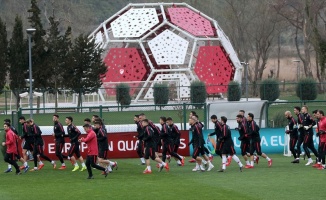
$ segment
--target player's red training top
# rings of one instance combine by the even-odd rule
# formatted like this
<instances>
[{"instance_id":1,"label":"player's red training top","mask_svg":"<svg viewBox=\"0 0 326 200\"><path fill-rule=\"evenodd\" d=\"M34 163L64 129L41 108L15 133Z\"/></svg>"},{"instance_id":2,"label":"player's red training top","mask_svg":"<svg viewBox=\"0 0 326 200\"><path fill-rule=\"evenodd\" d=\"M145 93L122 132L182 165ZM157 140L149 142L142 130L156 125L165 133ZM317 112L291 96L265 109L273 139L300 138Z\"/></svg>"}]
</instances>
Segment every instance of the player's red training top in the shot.
<instances>
[{"instance_id":1,"label":"player's red training top","mask_svg":"<svg viewBox=\"0 0 326 200\"><path fill-rule=\"evenodd\" d=\"M81 141L86 143L88 147L88 155L93 155L97 156L98 154L98 147L97 140L95 132L91 129L87 131L87 137L85 138L81 138Z\"/></svg>"},{"instance_id":2,"label":"player's red training top","mask_svg":"<svg viewBox=\"0 0 326 200\"><path fill-rule=\"evenodd\" d=\"M326 132L326 117L324 116L320 119L319 123L319 127L318 125L319 130L317 131L324 131ZM319 138L321 142L326 142L326 133L323 134L320 134Z\"/></svg>"},{"instance_id":3,"label":"player's red training top","mask_svg":"<svg viewBox=\"0 0 326 200\"><path fill-rule=\"evenodd\" d=\"M16 154L18 153L17 151L16 140L16 136L14 132L10 129L6 130L6 140L5 145L6 143L7 148L6 152L8 153L12 153Z\"/></svg>"}]
</instances>

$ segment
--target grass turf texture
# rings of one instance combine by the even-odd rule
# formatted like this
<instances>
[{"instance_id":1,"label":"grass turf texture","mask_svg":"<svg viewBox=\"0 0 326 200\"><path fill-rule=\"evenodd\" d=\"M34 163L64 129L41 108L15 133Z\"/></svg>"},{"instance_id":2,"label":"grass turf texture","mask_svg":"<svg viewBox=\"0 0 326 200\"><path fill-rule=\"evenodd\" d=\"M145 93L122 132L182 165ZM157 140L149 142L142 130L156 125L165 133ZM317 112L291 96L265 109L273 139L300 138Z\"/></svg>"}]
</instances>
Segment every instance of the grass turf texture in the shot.
<instances>
[{"instance_id":1,"label":"grass turf texture","mask_svg":"<svg viewBox=\"0 0 326 200\"><path fill-rule=\"evenodd\" d=\"M34 199L101 199L99 198L127 199L211 199L324 199L325 193L323 189L315 189L317 182L322 188L325 183L325 170L319 170L315 169L310 166L305 166L306 161L303 161L299 164L291 164L292 158L279 155L270 155L273 159L273 166L268 168L266 160L261 158L259 164L253 169L244 169L241 174L237 165L234 160L224 173L217 173L222 159L215 156L213 162L215 168L210 172L191 172L195 164L186 162L185 167L177 167L174 159L170 164L170 172L163 171L159 173L154 162L151 162L153 174L141 174L145 167L137 164L139 164L139 159L123 159L117 160L119 164L119 169L110 174L105 178L100 173L100 171L93 169L95 179L91 180L86 180L87 172L71 172L73 167L66 161L68 165L67 169L63 171L57 170L53 170L51 163L45 162L45 167L41 170L37 172L28 172L19 176L14 175L14 172L7 174L0 172L0 199L4 200L33 198ZM8 165L1 162L0 169L5 170ZM28 163L32 166L32 162Z\"/></svg>"}]
</instances>

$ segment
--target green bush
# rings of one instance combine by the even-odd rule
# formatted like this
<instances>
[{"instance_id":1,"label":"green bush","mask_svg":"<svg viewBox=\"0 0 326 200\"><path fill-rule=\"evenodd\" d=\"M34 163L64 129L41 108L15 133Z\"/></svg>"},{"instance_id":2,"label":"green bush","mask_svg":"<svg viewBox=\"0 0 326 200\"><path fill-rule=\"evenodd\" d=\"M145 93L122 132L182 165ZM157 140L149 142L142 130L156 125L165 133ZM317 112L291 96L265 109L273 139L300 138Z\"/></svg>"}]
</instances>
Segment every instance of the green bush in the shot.
<instances>
[{"instance_id":1,"label":"green bush","mask_svg":"<svg viewBox=\"0 0 326 200\"><path fill-rule=\"evenodd\" d=\"M159 83L155 83L153 87L153 91L154 101L155 105L166 105L168 103L169 99L169 90L168 85L163 83L161 84ZM161 106L160 107L161 109Z\"/></svg>"},{"instance_id":2,"label":"green bush","mask_svg":"<svg viewBox=\"0 0 326 200\"><path fill-rule=\"evenodd\" d=\"M317 83L314 79L310 78L306 78L299 80L299 81L296 88L296 95L302 100L315 100L317 97L317 92L318 94L317 87Z\"/></svg>"},{"instance_id":3,"label":"green bush","mask_svg":"<svg viewBox=\"0 0 326 200\"><path fill-rule=\"evenodd\" d=\"M117 103L121 105L121 108L126 108L131 104L130 87L129 85L123 83L119 83L121 84L116 85L116 99Z\"/></svg>"},{"instance_id":4,"label":"green bush","mask_svg":"<svg viewBox=\"0 0 326 200\"><path fill-rule=\"evenodd\" d=\"M262 81L260 85L260 96L261 100L275 101L279 96L280 94L279 86L279 82L277 80L273 79L266 79Z\"/></svg>"},{"instance_id":5,"label":"green bush","mask_svg":"<svg viewBox=\"0 0 326 200\"><path fill-rule=\"evenodd\" d=\"M284 113L283 111L280 111L276 113L275 114L272 119L273 119L274 125L274 127L283 127L287 126L288 122L289 121L285 118ZM269 126L272 127L272 124Z\"/></svg>"},{"instance_id":6,"label":"green bush","mask_svg":"<svg viewBox=\"0 0 326 200\"><path fill-rule=\"evenodd\" d=\"M191 83L190 90L190 97L191 103L196 103L200 104L200 103L204 104L206 101L207 95L206 86L204 82L199 81L195 81ZM197 108L201 108L203 106L198 105L194 106Z\"/></svg>"},{"instance_id":7,"label":"green bush","mask_svg":"<svg viewBox=\"0 0 326 200\"><path fill-rule=\"evenodd\" d=\"M229 81L227 95L228 101L239 101L241 98L241 90L240 85L239 83L235 81L231 81L230 83Z\"/></svg>"}]
</instances>

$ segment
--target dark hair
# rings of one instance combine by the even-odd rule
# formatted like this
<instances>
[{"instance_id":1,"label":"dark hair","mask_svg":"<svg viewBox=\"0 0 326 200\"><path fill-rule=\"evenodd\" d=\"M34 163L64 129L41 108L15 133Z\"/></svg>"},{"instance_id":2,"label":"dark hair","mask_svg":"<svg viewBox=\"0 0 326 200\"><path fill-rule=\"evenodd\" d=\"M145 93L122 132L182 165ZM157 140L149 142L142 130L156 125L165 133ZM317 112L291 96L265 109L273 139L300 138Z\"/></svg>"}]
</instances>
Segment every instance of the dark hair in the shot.
<instances>
[{"instance_id":1,"label":"dark hair","mask_svg":"<svg viewBox=\"0 0 326 200\"><path fill-rule=\"evenodd\" d=\"M317 110L312 111L313 114L315 114L319 111Z\"/></svg>"},{"instance_id":2,"label":"dark hair","mask_svg":"<svg viewBox=\"0 0 326 200\"><path fill-rule=\"evenodd\" d=\"M59 117L59 115L55 114L53 116L57 117L58 119Z\"/></svg>"},{"instance_id":3,"label":"dark hair","mask_svg":"<svg viewBox=\"0 0 326 200\"><path fill-rule=\"evenodd\" d=\"M196 115L196 112L194 111L189 112L193 114L191 115Z\"/></svg>"},{"instance_id":4,"label":"dark hair","mask_svg":"<svg viewBox=\"0 0 326 200\"><path fill-rule=\"evenodd\" d=\"M165 116L161 116L160 119L164 122L168 121L167 120Z\"/></svg>"},{"instance_id":5,"label":"dark hair","mask_svg":"<svg viewBox=\"0 0 326 200\"><path fill-rule=\"evenodd\" d=\"M100 117L97 115L92 115L93 117L98 118Z\"/></svg>"},{"instance_id":6,"label":"dark hair","mask_svg":"<svg viewBox=\"0 0 326 200\"><path fill-rule=\"evenodd\" d=\"M317 110L317 112L318 112L324 116L324 111L320 110Z\"/></svg>"},{"instance_id":7,"label":"dark hair","mask_svg":"<svg viewBox=\"0 0 326 200\"><path fill-rule=\"evenodd\" d=\"M302 110L301 109L300 107L296 106L293 108L296 109L298 111Z\"/></svg>"},{"instance_id":8,"label":"dark hair","mask_svg":"<svg viewBox=\"0 0 326 200\"><path fill-rule=\"evenodd\" d=\"M245 113L245 111L243 110L239 110L239 112L241 112Z\"/></svg>"},{"instance_id":9,"label":"dark hair","mask_svg":"<svg viewBox=\"0 0 326 200\"><path fill-rule=\"evenodd\" d=\"M168 117L167 116L166 121L172 121L174 120L170 117Z\"/></svg>"},{"instance_id":10,"label":"dark hair","mask_svg":"<svg viewBox=\"0 0 326 200\"><path fill-rule=\"evenodd\" d=\"M224 116L222 116L221 118L221 122L222 120L225 124L227 122L227 118Z\"/></svg>"},{"instance_id":11,"label":"dark hair","mask_svg":"<svg viewBox=\"0 0 326 200\"><path fill-rule=\"evenodd\" d=\"M145 116L145 114L144 113L140 113L139 116Z\"/></svg>"},{"instance_id":12,"label":"dark hair","mask_svg":"<svg viewBox=\"0 0 326 200\"><path fill-rule=\"evenodd\" d=\"M199 118L197 114L194 115L198 120Z\"/></svg>"},{"instance_id":13,"label":"dark hair","mask_svg":"<svg viewBox=\"0 0 326 200\"><path fill-rule=\"evenodd\" d=\"M67 116L69 117L65 117L68 119L72 122L73 122L73 118L71 116Z\"/></svg>"},{"instance_id":14,"label":"dark hair","mask_svg":"<svg viewBox=\"0 0 326 200\"><path fill-rule=\"evenodd\" d=\"M91 121L89 118L85 118L84 121L88 122L92 122Z\"/></svg>"},{"instance_id":15,"label":"dark hair","mask_svg":"<svg viewBox=\"0 0 326 200\"><path fill-rule=\"evenodd\" d=\"M22 117L19 117L19 120L26 120L24 116L20 116Z\"/></svg>"},{"instance_id":16,"label":"dark hair","mask_svg":"<svg viewBox=\"0 0 326 200\"><path fill-rule=\"evenodd\" d=\"M209 118L213 119L217 119L217 116L215 115L213 115Z\"/></svg>"},{"instance_id":17,"label":"dark hair","mask_svg":"<svg viewBox=\"0 0 326 200\"><path fill-rule=\"evenodd\" d=\"M133 115L138 118L139 118L140 115Z\"/></svg>"},{"instance_id":18,"label":"dark hair","mask_svg":"<svg viewBox=\"0 0 326 200\"><path fill-rule=\"evenodd\" d=\"M239 114L240 115L235 116L238 118L243 118L243 116Z\"/></svg>"},{"instance_id":19,"label":"dark hair","mask_svg":"<svg viewBox=\"0 0 326 200\"><path fill-rule=\"evenodd\" d=\"M6 122L3 124L6 125L9 127L11 127L10 123Z\"/></svg>"},{"instance_id":20,"label":"dark hair","mask_svg":"<svg viewBox=\"0 0 326 200\"><path fill-rule=\"evenodd\" d=\"M88 127L88 128L92 126L89 124L84 124L83 127L85 127L83 128Z\"/></svg>"},{"instance_id":21,"label":"dark hair","mask_svg":"<svg viewBox=\"0 0 326 200\"><path fill-rule=\"evenodd\" d=\"M102 121L100 120L96 120L95 119L94 124L97 124L102 125Z\"/></svg>"},{"instance_id":22,"label":"dark hair","mask_svg":"<svg viewBox=\"0 0 326 200\"><path fill-rule=\"evenodd\" d=\"M11 123L11 120L9 119L4 119L4 122L7 123Z\"/></svg>"},{"instance_id":23,"label":"dark hair","mask_svg":"<svg viewBox=\"0 0 326 200\"><path fill-rule=\"evenodd\" d=\"M248 117L249 115L253 120L254 118L254 114L252 113L248 113Z\"/></svg>"},{"instance_id":24,"label":"dark hair","mask_svg":"<svg viewBox=\"0 0 326 200\"><path fill-rule=\"evenodd\" d=\"M149 123L149 120L148 119L145 119L141 121L144 122Z\"/></svg>"}]
</instances>

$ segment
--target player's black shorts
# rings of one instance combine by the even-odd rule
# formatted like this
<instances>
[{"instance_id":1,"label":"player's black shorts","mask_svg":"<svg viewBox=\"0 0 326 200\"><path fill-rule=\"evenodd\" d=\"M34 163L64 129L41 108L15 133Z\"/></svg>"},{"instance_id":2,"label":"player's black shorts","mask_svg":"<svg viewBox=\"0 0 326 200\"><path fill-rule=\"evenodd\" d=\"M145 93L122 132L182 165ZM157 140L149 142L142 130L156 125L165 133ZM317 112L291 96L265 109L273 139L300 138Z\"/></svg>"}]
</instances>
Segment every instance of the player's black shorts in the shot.
<instances>
[{"instance_id":1,"label":"player's black shorts","mask_svg":"<svg viewBox=\"0 0 326 200\"><path fill-rule=\"evenodd\" d=\"M203 146L201 147L195 147L194 145L194 149L193 156L191 156L195 159L200 155L205 155L204 147Z\"/></svg>"},{"instance_id":2,"label":"player's black shorts","mask_svg":"<svg viewBox=\"0 0 326 200\"><path fill-rule=\"evenodd\" d=\"M26 141L25 140L23 147L23 149L31 151L33 151L34 142Z\"/></svg>"},{"instance_id":3,"label":"player's black shorts","mask_svg":"<svg viewBox=\"0 0 326 200\"><path fill-rule=\"evenodd\" d=\"M261 141L252 141L250 145L250 155L253 155L255 151L260 157L262 154L261 147L260 142Z\"/></svg>"},{"instance_id":4,"label":"player's black shorts","mask_svg":"<svg viewBox=\"0 0 326 200\"><path fill-rule=\"evenodd\" d=\"M227 154L232 155L236 154L233 143L231 142L224 142L222 148L221 153L223 154Z\"/></svg>"},{"instance_id":5,"label":"player's black shorts","mask_svg":"<svg viewBox=\"0 0 326 200\"><path fill-rule=\"evenodd\" d=\"M98 157L103 159L107 159L107 157L108 149L99 149L99 152Z\"/></svg>"},{"instance_id":6,"label":"player's black shorts","mask_svg":"<svg viewBox=\"0 0 326 200\"><path fill-rule=\"evenodd\" d=\"M154 147L146 147L145 149L145 153L144 158L147 159L152 158L150 159L155 160L156 157L155 152L156 152L156 148Z\"/></svg>"},{"instance_id":7,"label":"player's black shorts","mask_svg":"<svg viewBox=\"0 0 326 200\"><path fill-rule=\"evenodd\" d=\"M173 150L176 154L178 152L179 146L181 144L174 144L173 146Z\"/></svg>"},{"instance_id":8,"label":"player's black shorts","mask_svg":"<svg viewBox=\"0 0 326 200\"><path fill-rule=\"evenodd\" d=\"M44 151L43 147L44 149L43 145L38 145L34 144L33 153L33 155L41 155L42 154L43 156Z\"/></svg>"},{"instance_id":9,"label":"player's black shorts","mask_svg":"<svg viewBox=\"0 0 326 200\"><path fill-rule=\"evenodd\" d=\"M241 151L241 155L243 156L250 152L250 140L242 140L241 143L240 147Z\"/></svg>"},{"instance_id":10,"label":"player's black shorts","mask_svg":"<svg viewBox=\"0 0 326 200\"><path fill-rule=\"evenodd\" d=\"M71 145L68 152L68 156L71 157L75 154L77 159L78 158L81 156L80 153L80 148L79 143L71 143Z\"/></svg>"}]
</instances>

